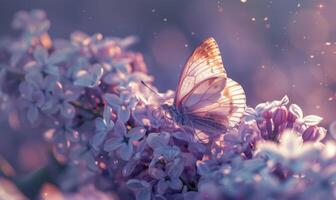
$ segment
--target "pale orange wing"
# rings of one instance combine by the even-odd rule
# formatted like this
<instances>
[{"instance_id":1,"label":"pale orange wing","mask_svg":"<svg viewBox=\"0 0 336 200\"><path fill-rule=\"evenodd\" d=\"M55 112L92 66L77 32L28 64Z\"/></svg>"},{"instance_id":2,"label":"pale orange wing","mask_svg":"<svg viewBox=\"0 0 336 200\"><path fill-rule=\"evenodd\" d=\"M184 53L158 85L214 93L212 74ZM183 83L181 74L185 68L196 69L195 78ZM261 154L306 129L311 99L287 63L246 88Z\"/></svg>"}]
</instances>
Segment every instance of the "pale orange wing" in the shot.
<instances>
[{"instance_id":1,"label":"pale orange wing","mask_svg":"<svg viewBox=\"0 0 336 200\"><path fill-rule=\"evenodd\" d=\"M241 85L234 81L230 79L226 79L226 85L224 89L216 94L216 89L212 89L220 85L222 80L219 78L217 78L209 84L209 80L204 81L191 91L190 94L183 99L182 104L183 105L181 111L183 115L187 116L187 118L191 120L194 126L200 125L204 122L211 126L215 127L219 126L231 127L235 126L240 120L243 115L246 105L246 97L243 89ZM202 130L201 126L197 128Z\"/></svg>"},{"instance_id":2,"label":"pale orange wing","mask_svg":"<svg viewBox=\"0 0 336 200\"><path fill-rule=\"evenodd\" d=\"M219 77L223 79L224 84L227 77L226 71L225 71L220 53L220 51L216 42L213 38L208 38L200 44L189 58L181 74L176 92L175 99L175 106L179 107L182 99L190 93L193 89L195 87L207 79Z\"/></svg>"}]
</instances>

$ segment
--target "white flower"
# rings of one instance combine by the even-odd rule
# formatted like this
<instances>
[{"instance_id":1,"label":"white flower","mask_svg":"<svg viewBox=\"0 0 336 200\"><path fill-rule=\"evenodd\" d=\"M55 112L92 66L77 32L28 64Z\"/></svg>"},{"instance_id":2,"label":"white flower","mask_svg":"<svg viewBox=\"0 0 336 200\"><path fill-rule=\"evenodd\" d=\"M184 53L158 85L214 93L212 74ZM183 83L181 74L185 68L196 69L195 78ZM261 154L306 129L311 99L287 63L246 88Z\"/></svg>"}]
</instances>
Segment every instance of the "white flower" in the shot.
<instances>
[{"instance_id":1,"label":"white flower","mask_svg":"<svg viewBox=\"0 0 336 200\"><path fill-rule=\"evenodd\" d=\"M303 143L303 139L297 132L290 130L285 130L282 134L281 139L280 137L279 143L271 142L267 141L267 142L260 141L257 145L257 149L256 153L260 155L267 155L276 160L279 161L285 162L285 160L302 159L309 157L312 158L318 155L317 152L319 152L321 145L310 142Z\"/></svg>"},{"instance_id":2,"label":"white flower","mask_svg":"<svg viewBox=\"0 0 336 200\"><path fill-rule=\"evenodd\" d=\"M290 104L289 111L291 112L297 117L297 121L300 123L302 123L308 126L314 126L319 124L323 119L322 117L315 115L308 115L304 117L302 109L297 105L296 104L292 104L291 106Z\"/></svg>"},{"instance_id":3,"label":"white flower","mask_svg":"<svg viewBox=\"0 0 336 200\"><path fill-rule=\"evenodd\" d=\"M288 104L289 103L289 99L287 95L285 95L280 101L278 100L272 101L270 102L268 101L264 103L258 104L255 109L248 107L245 111L245 117L244 117L246 122L250 122L254 120L258 120L263 118L262 114L267 111L272 110L275 108L283 106Z\"/></svg>"}]
</instances>

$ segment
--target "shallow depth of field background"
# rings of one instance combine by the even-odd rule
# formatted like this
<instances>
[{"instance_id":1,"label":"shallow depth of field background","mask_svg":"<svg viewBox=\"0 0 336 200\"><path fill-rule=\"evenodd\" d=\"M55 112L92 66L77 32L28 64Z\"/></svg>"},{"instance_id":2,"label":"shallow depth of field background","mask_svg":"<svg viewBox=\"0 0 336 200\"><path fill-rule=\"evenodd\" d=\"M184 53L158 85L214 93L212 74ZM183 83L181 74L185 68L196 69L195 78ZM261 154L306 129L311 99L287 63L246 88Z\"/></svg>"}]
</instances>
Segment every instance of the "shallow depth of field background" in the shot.
<instances>
[{"instance_id":1,"label":"shallow depth of field background","mask_svg":"<svg viewBox=\"0 0 336 200\"><path fill-rule=\"evenodd\" d=\"M207 37L214 37L219 44L226 69L230 77L242 84L246 92L248 105L252 106L268 100L281 99L286 93L289 97L291 102L301 106L305 115L312 114L320 115L325 119L323 124L327 127L330 122L335 120L336 108L336 1L326 0L226 0L219 1L205 0L184 1L178 0L83 0L79 1L59 0L55 1L35 0L0 0L0 37L18 35L11 28L11 21L15 12L21 10L41 9L45 10L51 22L51 28L50 33L52 37L68 38L70 33L76 30L80 30L90 34L99 32L105 35L122 37L133 35L138 37L138 42L131 49L143 53L150 73L155 77L155 84L161 92L170 89L175 89L182 66L197 44ZM17 133L7 127L7 119L1 116L0 153L16 166L23 172L31 171L41 166L47 159L45 148L40 133L32 131L24 133Z\"/></svg>"}]
</instances>

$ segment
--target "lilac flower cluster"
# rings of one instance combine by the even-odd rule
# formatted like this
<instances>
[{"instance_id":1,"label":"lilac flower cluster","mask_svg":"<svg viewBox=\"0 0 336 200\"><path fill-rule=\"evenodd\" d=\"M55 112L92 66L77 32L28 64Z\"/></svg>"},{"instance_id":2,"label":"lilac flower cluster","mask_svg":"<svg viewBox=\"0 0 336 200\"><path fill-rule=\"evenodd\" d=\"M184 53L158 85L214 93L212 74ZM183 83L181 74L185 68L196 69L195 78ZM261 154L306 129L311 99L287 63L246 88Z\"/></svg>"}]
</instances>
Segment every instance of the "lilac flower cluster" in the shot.
<instances>
[{"instance_id":1,"label":"lilac flower cluster","mask_svg":"<svg viewBox=\"0 0 336 200\"><path fill-rule=\"evenodd\" d=\"M90 184L103 191L113 191L122 199L263 199L325 199L336 198L335 188L336 144L332 141L322 142L326 134L326 130L318 125L323 118L314 115L304 116L299 106L295 104L288 106L289 100L286 95L282 100L263 103L254 108L247 108L240 124L218 137L204 141L194 134L194 130L179 126L166 116L160 104L173 101L174 92L158 93L156 88L152 84L153 78L147 74L147 70L141 54L127 51L126 47L135 41L133 37L124 39L105 37L101 34L87 35L81 32L72 33L69 40L51 38L48 33L50 23L43 11L35 10L29 12L18 12L12 26L21 31L21 37L4 41L0 47L1 84L1 103L19 111L21 123L38 128L52 146L53 152L57 161L67 166L65 171L57 175L58 186L66 191ZM142 85L143 80L150 88Z\"/></svg>"}]
</instances>

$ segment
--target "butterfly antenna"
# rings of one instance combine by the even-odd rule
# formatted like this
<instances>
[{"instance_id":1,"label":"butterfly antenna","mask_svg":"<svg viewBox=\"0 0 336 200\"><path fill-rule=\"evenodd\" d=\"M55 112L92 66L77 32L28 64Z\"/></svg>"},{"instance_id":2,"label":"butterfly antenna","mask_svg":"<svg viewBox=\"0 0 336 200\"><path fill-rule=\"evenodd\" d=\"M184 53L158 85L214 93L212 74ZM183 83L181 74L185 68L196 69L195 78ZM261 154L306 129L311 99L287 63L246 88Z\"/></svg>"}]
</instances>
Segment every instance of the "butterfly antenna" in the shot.
<instances>
[{"instance_id":1,"label":"butterfly antenna","mask_svg":"<svg viewBox=\"0 0 336 200\"><path fill-rule=\"evenodd\" d=\"M141 83L146 87L152 92L158 96L159 98L163 99L158 92L155 91L152 87L148 85L143 81L141 79Z\"/></svg>"}]
</instances>

